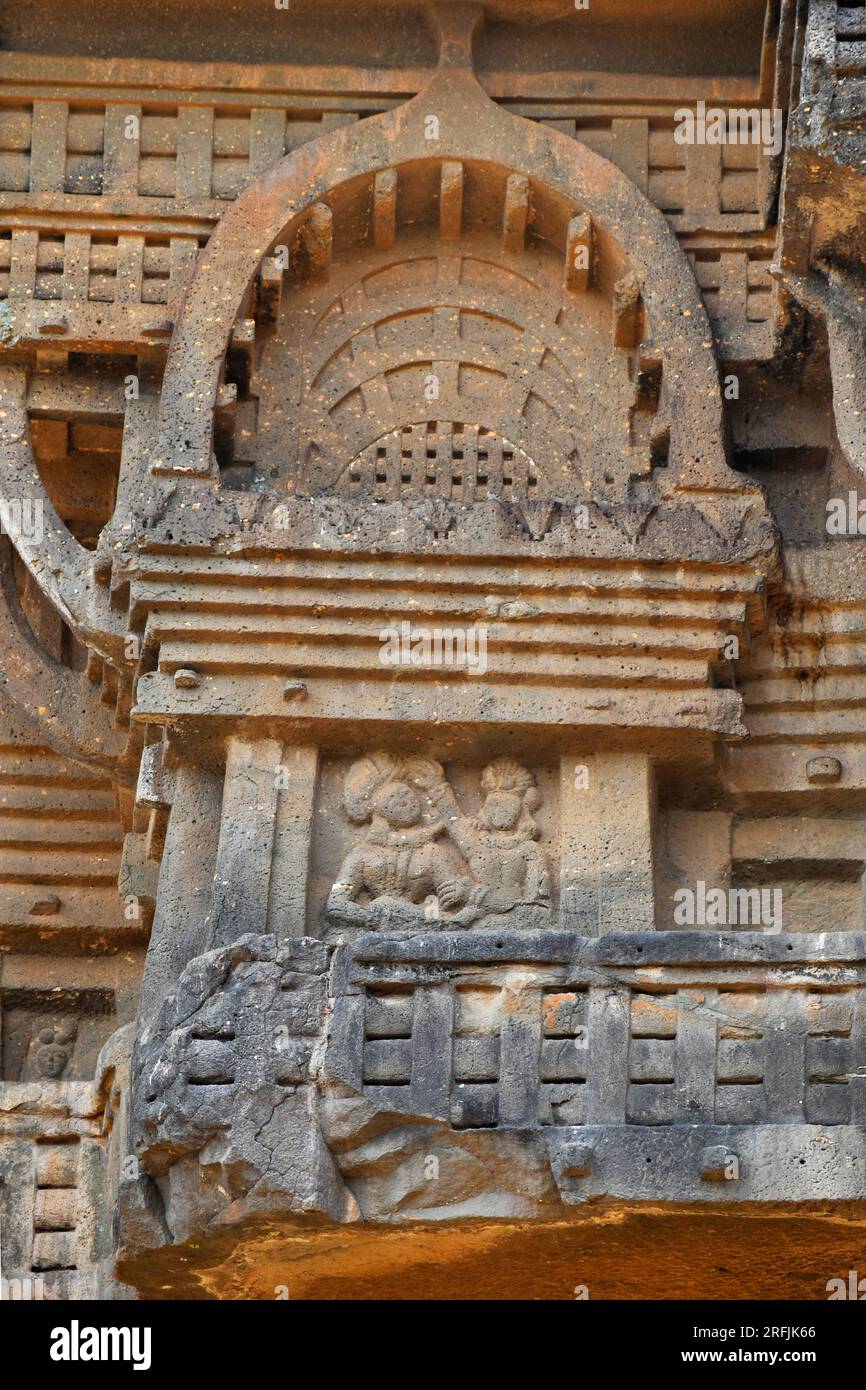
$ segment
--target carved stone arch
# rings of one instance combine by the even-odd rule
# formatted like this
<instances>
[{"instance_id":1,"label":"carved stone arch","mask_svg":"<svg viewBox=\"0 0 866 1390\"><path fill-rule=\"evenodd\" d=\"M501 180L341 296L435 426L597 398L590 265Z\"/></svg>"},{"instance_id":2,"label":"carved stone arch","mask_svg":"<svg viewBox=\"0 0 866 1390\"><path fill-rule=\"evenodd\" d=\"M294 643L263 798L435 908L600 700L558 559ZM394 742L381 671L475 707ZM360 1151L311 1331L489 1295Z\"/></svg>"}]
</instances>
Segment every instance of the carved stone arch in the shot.
<instances>
[{"instance_id":1,"label":"carved stone arch","mask_svg":"<svg viewBox=\"0 0 866 1390\"><path fill-rule=\"evenodd\" d=\"M40 727L43 740L60 753L101 769L110 767L123 781L135 759L137 737L117 720L118 686L124 679L122 616L111 611L95 576L95 555L80 545L60 517L43 482L33 453L26 408L27 371L16 364L0 369L0 498L25 497L31 501L37 526L14 529L0 537L0 647L6 654L1 682L17 706ZM92 670L72 670L54 658L31 629L17 596L11 552L14 547L22 566L52 610L78 640L96 654ZM105 699L109 687L113 698Z\"/></svg>"},{"instance_id":2,"label":"carved stone arch","mask_svg":"<svg viewBox=\"0 0 866 1390\"><path fill-rule=\"evenodd\" d=\"M530 244L522 233L510 239L475 219L456 237L442 236L440 208L427 206L427 221L393 229L391 244L334 251L328 277L298 282L286 292L274 333L265 340L254 385L259 404L257 465L263 477L281 475L287 452L298 460L285 480L290 490L353 492L380 500L435 495L469 502L493 495L507 501L546 496L569 500L609 486L623 488L630 477L650 471L652 413L641 408L628 357L612 340L610 303L600 290L574 293L563 288L563 254L542 242ZM484 200L495 208L529 197L528 181L506 169L461 161L464 206ZM421 211L431 169L392 170L392 180ZM449 173L433 166L440 184Z\"/></svg>"},{"instance_id":3,"label":"carved stone arch","mask_svg":"<svg viewBox=\"0 0 866 1390\"><path fill-rule=\"evenodd\" d=\"M35 635L23 611L17 592L13 573L11 541L3 535L0 539L0 647L4 654L0 687L21 716L30 721L36 737L58 752L101 770L109 768L123 781L128 780L129 770L123 759L128 752L128 735L117 728L111 711L99 699L100 692L90 684L83 673L71 670L52 657Z\"/></svg>"},{"instance_id":4,"label":"carved stone arch","mask_svg":"<svg viewBox=\"0 0 866 1390\"><path fill-rule=\"evenodd\" d=\"M605 352L619 354L619 389L630 392L630 419L622 427L623 480L604 467L593 480L579 477L581 448L576 446L577 482L614 485L649 471L651 461L668 463L667 484L679 490L742 491L742 481L727 469L717 366L710 327L690 266L662 215L616 167L576 141L497 108L468 71L440 67L426 89L403 107L305 145L261 177L227 212L200 259L176 325L169 351L153 467L156 473L213 476L212 425L221 377L237 319L249 304L262 261L278 247L291 248L290 289L309 325L339 299L326 291L332 273L342 288L340 255L353 264L358 285L358 244L368 249L371 266L393 249L392 264L400 263L402 236L419 232L406 215L403 184L414 184L413 198L427 201L426 221L436 218L440 257L467 255L472 236L499 237L496 256L488 243L480 259L500 265L521 254L527 231L536 257L557 258L557 274L529 292L522 309L537 314L558 293L559 309L543 328L562 337L562 318L576 314L585 332L599 296L607 305ZM293 383L284 408L298 415L301 488L328 488L370 447L394 447L394 432L424 424L421 414L366 402L361 385L377 391L375 370L363 378L353 366L341 385L361 391L355 420L329 421L319 440L309 418L316 405ZM549 455L572 454L561 425L569 409L576 416L590 458L610 436L611 374L597 369L595 375L572 373L560 395L569 405L539 433ZM484 419L469 419L459 391L449 387L449 399L432 418L506 435L522 432L519 416L495 410ZM417 304L419 309L470 311L483 297L488 315L497 318L497 289L481 296L465 285L465 304ZM463 365L492 374L504 353L470 352ZM418 346L403 366L436 361ZM584 349L598 358L600 338L590 332ZM570 333L569 352L580 357L581 331ZM588 248L588 267L574 256L582 244ZM499 321L513 323L514 297ZM519 451L534 460L526 439L516 439ZM647 439L639 437L649 415L655 418ZM353 447L338 446L346 428ZM542 354L551 350L543 332L539 339Z\"/></svg>"},{"instance_id":5,"label":"carved stone arch","mask_svg":"<svg viewBox=\"0 0 866 1390\"><path fill-rule=\"evenodd\" d=\"M152 448L149 415L130 446L143 475L125 481L130 531L138 522L150 545L181 546L193 527L196 546L229 532L235 545L250 513L215 488L214 426L231 393L222 390L227 356L250 348L249 312L263 301L261 267L277 246L290 248L284 351L273 334L276 377L300 345L299 383L287 392L278 448L295 465L276 490L312 493L358 489L375 501L381 463L385 499L401 501L404 473L410 493L441 496L445 485L458 500L557 501L637 502L644 521L660 495L683 492L726 495L756 490L727 467L717 364L710 327L690 265L662 215L619 169L577 141L503 110L487 97L470 70L467 47L445 41L440 66L425 89L405 105L304 145L254 183L225 214L202 255L174 326ZM57 515L38 475L26 421L24 369L13 366L3 372L0 490L35 496L44 504L45 534L38 548L16 536L16 549L48 598L105 666L113 686L120 668L130 691L134 664L125 657L123 604L107 591L116 557L107 542L97 557L81 549ZM402 264L422 264L427 256L436 264L436 295L394 294L395 314L361 313L349 339L347 296L375 275L393 276ZM351 339L377 333L380 322L392 325L392 343L377 337L365 371L355 347L328 381L329 364ZM435 409L423 410L415 387L400 395L413 373L441 378ZM721 522L707 521L709 543L729 534L744 546L740 514ZM412 313L430 316L429 341L399 342ZM188 507L182 478L205 483L209 506ZM628 491L636 478L655 484L655 496ZM601 547L621 544L605 516ZM355 419L334 414L357 391ZM275 464L256 488L266 492L280 469ZM473 314L484 320L484 333L472 337ZM306 332L292 335L292 313Z\"/></svg>"}]
</instances>

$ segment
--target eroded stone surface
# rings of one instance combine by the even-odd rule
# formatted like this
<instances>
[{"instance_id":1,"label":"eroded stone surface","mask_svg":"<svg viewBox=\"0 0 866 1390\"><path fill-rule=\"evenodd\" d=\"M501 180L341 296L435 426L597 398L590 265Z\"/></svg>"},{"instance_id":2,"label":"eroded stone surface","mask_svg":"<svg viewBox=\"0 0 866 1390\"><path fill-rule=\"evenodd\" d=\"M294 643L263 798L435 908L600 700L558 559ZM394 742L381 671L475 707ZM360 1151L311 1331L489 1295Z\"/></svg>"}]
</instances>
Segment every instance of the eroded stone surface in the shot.
<instances>
[{"instance_id":1,"label":"eroded stone surface","mask_svg":"<svg viewBox=\"0 0 866 1390\"><path fill-rule=\"evenodd\" d=\"M674 3L652 24L634 7L511 4L292 5L288 12L211 6L205 27L154 0L110 18L91 0L55 16L49 0L38 33L23 40L23 3L9 5L0 142L0 633L0 1165L5 1279L40 1280L46 1297L546 1297L786 1297L816 1298L855 1262L866 1197L866 732L862 717L866 587L862 355L864 37L861 6Z\"/></svg>"}]
</instances>

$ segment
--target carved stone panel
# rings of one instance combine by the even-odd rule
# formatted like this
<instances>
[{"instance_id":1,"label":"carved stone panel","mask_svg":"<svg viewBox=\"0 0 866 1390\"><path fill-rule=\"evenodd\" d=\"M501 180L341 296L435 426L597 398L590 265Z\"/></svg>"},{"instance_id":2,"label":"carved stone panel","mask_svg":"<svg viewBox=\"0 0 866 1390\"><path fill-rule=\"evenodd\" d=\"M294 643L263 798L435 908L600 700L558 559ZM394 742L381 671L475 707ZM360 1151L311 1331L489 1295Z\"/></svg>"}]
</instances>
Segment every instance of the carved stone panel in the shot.
<instances>
[{"instance_id":1,"label":"carved stone panel","mask_svg":"<svg viewBox=\"0 0 866 1390\"><path fill-rule=\"evenodd\" d=\"M321 893L327 884L323 913L329 936L344 939L364 930L496 929L506 925L540 929L555 922L558 815L556 778L549 770L535 771L508 757L495 758L482 767L446 766L426 756L391 754L378 750L346 763L324 763L317 802L312 867L314 890L311 921L322 908Z\"/></svg>"}]
</instances>

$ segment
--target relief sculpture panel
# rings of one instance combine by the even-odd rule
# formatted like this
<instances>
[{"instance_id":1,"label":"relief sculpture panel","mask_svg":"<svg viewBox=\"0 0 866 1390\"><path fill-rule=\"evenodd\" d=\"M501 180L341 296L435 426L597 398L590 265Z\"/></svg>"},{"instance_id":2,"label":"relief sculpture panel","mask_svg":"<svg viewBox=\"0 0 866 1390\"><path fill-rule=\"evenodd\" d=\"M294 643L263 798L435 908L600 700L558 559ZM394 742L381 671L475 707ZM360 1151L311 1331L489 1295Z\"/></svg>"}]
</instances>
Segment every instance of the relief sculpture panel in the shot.
<instances>
[{"instance_id":1,"label":"relief sculpture panel","mask_svg":"<svg viewBox=\"0 0 866 1390\"><path fill-rule=\"evenodd\" d=\"M422 757L395 757L380 751L354 761L344 777L342 806L348 821L360 828L360 839L344 858L327 900L326 913L330 923L367 930L439 928L444 929L498 927L506 920L510 926L540 927L550 923L549 867L534 814L542 803L534 772L508 757L493 760L480 771L481 806L472 814L463 808L440 762Z\"/></svg>"}]
</instances>

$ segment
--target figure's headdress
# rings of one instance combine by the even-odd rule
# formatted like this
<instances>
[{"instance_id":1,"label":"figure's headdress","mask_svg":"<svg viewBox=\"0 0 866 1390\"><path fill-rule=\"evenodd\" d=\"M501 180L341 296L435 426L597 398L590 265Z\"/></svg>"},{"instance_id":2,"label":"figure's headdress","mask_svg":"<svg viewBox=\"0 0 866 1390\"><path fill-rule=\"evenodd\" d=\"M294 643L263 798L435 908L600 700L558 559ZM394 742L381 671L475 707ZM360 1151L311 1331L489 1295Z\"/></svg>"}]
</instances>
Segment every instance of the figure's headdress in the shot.
<instances>
[{"instance_id":1,"label":"figure's headdress","mask_svg":"<svg viewBox=\"0 0 866 1390\"><path fill-rule=\"evenodd\" d=\"M486 766L482 772L481 785L485 793L493 791L508 791L520 794L528 811L537 810L541 800L534 774L521 764L512 759L504 757L495 760Z\"/></svg>"},{"instance_id":2,"label":"figure's headdress","mask_svg":"<svg viewBox=\"0 0 866 1390\"><path fill-rule=\"evenodd\" d=\"M541 834L532 814L541 805L541 795L537 787L535 775L528 769L513 759L503 757L493 761L484 768L481 778L481 785L485 795L494 792L509 792L520 796L522 803L519 822L511 834L529 839L536 839ZM482 811L482 823L485 818Z\"/></svg>"},{"instance_id":3,"label":"figure's headdress","mask_svg":"<svg viewBox=\"0 0 866 1390\"><path fill-rule=\"evenodd\" d=\"M394 757L382 751L378 751L356 760L348 770L344 783L344 804L347 815L354 822L360 824L371 818L375 794L390 781L406 781L415 784L415 779L434 777L440 781L444 775L441 765L431 759L419 757Z\"/></svg>"}]
</instances>

